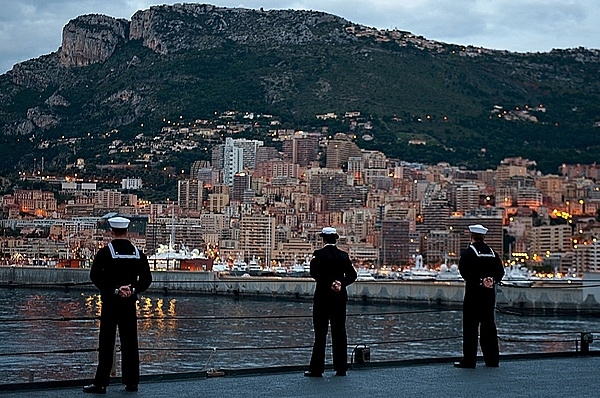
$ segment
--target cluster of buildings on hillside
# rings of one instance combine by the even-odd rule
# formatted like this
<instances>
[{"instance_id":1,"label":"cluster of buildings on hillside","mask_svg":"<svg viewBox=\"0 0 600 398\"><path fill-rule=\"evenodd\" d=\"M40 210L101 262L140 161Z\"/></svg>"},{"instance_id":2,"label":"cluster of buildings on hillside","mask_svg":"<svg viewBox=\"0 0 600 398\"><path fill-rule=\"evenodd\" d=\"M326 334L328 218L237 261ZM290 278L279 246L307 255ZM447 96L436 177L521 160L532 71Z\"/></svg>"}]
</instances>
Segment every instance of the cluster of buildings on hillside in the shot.
<instances>
[{"instance_id":1,"label":"cluster of buildings on hillside","mask_svg":"<svg viewBox=\"0 0 600 398\"><path fill-rule=\"evenodd\" d=\"M104 218L112 211L131 218L131 238L148 253L154 253L160 245L171 242L191 248L205 249L210 256L233 260L237 257L255 258L264 263L301 261L321 244L318 234L323 226L335 226L341 236L340 245L348 250L356 265L374 267L400 267L409 265L417 255L422 255L425 263L435 266L445 261L456 262L469 240L467 225L480 223L489 228L487 242L508 261L547 267L564 271L574 267L579 272L600 270L600 249L595 237L600 225L596 220L600 199L600 185L596 184L600 168L596 165L563 165L557 175L543 175L535 170L535 162L520 158L505 159L493 170L466 170L442 163L435 165L415 164L387 158L382 152L358 148L353 136L339 133L329 138L317 133L296 132L283 139L281 151L258 140L226 138L224 143L213 146L211 161L196 161L191 165L189 178L178 180L177 200L151 204L128 191L144 184L140 179L124 179L120 189L99 190L93 182L62 181L62 193L72 198L60 206L51 192L19 190L1 199L4 217L0 222L5 232L0 241L0 250L7 262L25 258L89 258L110 238ZM20 231L19 235L5 231Z\"/></svg>"}]
</instances>

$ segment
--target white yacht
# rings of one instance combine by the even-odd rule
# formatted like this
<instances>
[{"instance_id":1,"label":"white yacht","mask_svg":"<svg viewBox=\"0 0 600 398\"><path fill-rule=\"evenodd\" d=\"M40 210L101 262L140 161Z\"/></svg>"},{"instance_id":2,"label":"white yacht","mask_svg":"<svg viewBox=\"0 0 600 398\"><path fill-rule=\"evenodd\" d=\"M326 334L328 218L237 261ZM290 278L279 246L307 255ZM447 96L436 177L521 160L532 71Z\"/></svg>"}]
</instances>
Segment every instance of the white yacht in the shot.
<instances>
[{"instance_id":1,"label":"white yacht","mask_svg":"<svg viewBox=\"0 0 600 398\"><path fill-rule=\"evenodd\" d=\"M434 281L437 276L437 272L428 268L424 264L422 255L416 255L415 258L415 265L411 268L403 272L402 279L406 280L415 281Z\"/></svg>"},{"instance_id":2,"label":"white yacht","mask_svg":"<svg viewBox=\"0 0 600 398\"><path fill-rule=\"evenodd\" d=\"M278 265L273 268L273 272L275 276L287 276L288 272L288 269L285 267L280 264L282 263L278 263Z\"/></svg>"},{"instance_id":3,"label":"white yacht","mask_svg":"<svg viewBox=\"0 0 600 398\"><path fill-rule=\"evenodd\" d=\"M290 276L301 277L309 277L310 275L310 257L307 256L302 264L298 264L295 258L294 257L294 262L290 270Z\"/></svg>"},{"instance_id":4,"label":"white yacht","mask_svg":"<svg viewBox=\"0 0 600 398\"><path fill-rule=\"evenodd\" d=\"M228 273L230 270L229 265L227 262L220 260L213 262L213 264L212 271L222 273Z\"/></svg>"},{"instance_id":5,"label":"white yacht","mask_svg":"<svg viewBox=\"0 0 600 398\"><path fill-rule=\"evenodd\" d=\"M247 270L249 275L252 276L260 276L263 272L263 270L254 257L248 262L248 266Z\"/></svg>"},{"instance_id":6,"label":"white yacht","mask_svg":"<svg viewBox=\"0 0 600 398\"><path fill-rule=\"evenodd\" d=\"M241 276L245 274L248 274L248 265L241 256L239 253L233 263L233 267L231 271L232 274L237 276Z\"/></svg>"},{"instance_id":7,"label":"white yacht","mask_svg":"<svg viewBox=\"0 0 600 398\"><path fill-rule=\"evenodd\" d=\"M531 276L529 270L525 267L521 267L517 264L513 265L513 266L505 268L505 272L504 276L502 280L502 284L507 286L526 287L531 287L535 280Z\"/></svg>"},{"instance_id":8,"label":"white yacht","mask_svg":"<svg viewBox=\"0 0 600 398\"><path fill-rule=\"evenodd\" d=\"M439 271L436 276L436 281L441 281L450 282L455 281L460 282L464 282L464 280L460 274L457 264L452 264L449 268L446 264L442 264Z\"/></svg>"},{"instance_id":9,"label":"white yacht","mask_svg":"<svg viewBox=\"0 0 600 398\"><path fill-rule=\"evenodd\" d=\"M177 250L171 242L167 245L159 245L156 252L148 257L148 261L151 267L157 270L179 269L182 260L207 259L205 254L197 249L190 250L185 245L181 244L179 249Z\"/></svg>"},{"instance_id":10,"label":"white yacht","mask_svg":"<svg viewBox=\"0 0 600 398\"><path fill-rule=\"evenodd\" d=\"M364 268L360 268L357 272L357 277L356 281L375 281L376 279L373 275L369 270Z\"/></svg>"}]
</instances>

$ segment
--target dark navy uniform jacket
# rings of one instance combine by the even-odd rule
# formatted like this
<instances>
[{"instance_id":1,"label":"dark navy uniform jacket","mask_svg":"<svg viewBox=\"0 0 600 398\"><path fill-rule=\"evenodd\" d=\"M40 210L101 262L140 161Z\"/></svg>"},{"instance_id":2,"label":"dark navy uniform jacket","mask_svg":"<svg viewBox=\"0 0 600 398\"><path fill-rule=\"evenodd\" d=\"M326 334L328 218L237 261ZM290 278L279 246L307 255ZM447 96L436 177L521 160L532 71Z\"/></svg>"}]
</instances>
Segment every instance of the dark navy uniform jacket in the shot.
<instances>
[{"instance_id":1,"label":"dark navy uniform jacket","mask_svg":"<svg viewBox=\"0 0 600 398\"><path fill-rule=\"evenodd\" d=\"M357 273L351 262L347 253L333 244L327 244L322 248L314 251L312 259L310 263L310 275L315 279L316 283L314 301L340 300L347 301L348 297L346 287L354 282L357 277ZM335 292L331 289L332 285L335 280L341 281L342 288L340 292Z\"/></svg>"},{"instance_id":2,"label":"dark navy uniform jacket","mask_svg":"<svg viewBox=\"0 0 600 398\"><path fill-rule=\"evenodd\" d=\"M111 243L98 251L93 262L90 274L90 278L93 283L100 291L103 297L111 297L115 296L115 290L122 286L130 285L133 290L132 298L137 300L137 294L146 291L152 282L152 277L146 255L138 250L128 239L114 239Z\"/></svg>"},{"instance_id":3,"label":"dark navy uniform jacket","mask_svg":"<svg viewBox=\"0 0 600 398\"><path fill-rule=\"evenodd\" d=\"M465 249L461 255L459 263L459 271L465 282L465 301L478 296L495 296L495 289L491 289L483 287L482 280L487 277L492 277L495 284L499 283L504 275L504 269L502 262L497 253L492 250L485 242L473 242Z\"/></svg>"}]
</instances>

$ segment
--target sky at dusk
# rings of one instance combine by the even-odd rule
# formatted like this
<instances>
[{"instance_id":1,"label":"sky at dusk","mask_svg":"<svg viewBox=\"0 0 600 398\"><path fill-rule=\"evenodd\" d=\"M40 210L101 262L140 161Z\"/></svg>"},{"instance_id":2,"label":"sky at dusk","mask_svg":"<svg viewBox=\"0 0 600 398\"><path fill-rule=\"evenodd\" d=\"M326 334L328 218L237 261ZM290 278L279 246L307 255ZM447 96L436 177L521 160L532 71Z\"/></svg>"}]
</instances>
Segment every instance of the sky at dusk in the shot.
<instances>
[{"instance_id":1,"label":"sky at dusk","mask_svg":"<svg viewBox=\"0 0 600 398\"><path fill-rule=\"evenodd\" d=\"M567 48L582 47L600 49L600 0L594 0L421 0L255 0L237 1L216 0L208 3L223 7L233 7L275 9L297 9L321 11L337 15L355 23L381 29L400 29L433 40L450 43L521 52L545 52L555 48ZM0 0L0 73L4 73L17 63L56 51L61 43L62 28L72 19L85 14L105 14L113 17L129 19L138 10L148 9L151 5L172 4L176 2L157 2L141 0Z\"/></svg>"}]
</instances>

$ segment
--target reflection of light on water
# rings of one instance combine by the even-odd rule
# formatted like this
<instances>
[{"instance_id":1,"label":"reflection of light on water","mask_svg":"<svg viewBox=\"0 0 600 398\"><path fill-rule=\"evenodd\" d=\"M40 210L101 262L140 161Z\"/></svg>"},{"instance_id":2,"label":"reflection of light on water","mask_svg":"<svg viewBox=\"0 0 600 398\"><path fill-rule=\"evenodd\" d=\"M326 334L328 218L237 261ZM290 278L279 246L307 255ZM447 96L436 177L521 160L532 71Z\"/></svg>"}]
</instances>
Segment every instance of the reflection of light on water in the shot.
<instances>
[{"instance_id":1,"label":"reflection of light on water","mask_svg":"<svg viewBox=\"0 0 600 398\"><path fill-rule=\"evenodd\" d=\"M87 316L94 317L100 317L101 308L102 304L100 294L95 294L87 295L81 294L84 298L85 306L84 304L85 311Z\"/></svg>"},{"instance_id":2,"label":"reflection of light on water","mask_svg":"<svg viewBox=\"0 0 600 398\"><path fill-rule=\"evenodd\" d=\"M87 313L91 313L93 310L93 304L94 296L85 296L83 293L82 295L84 298L85 308Z\"/></svg>"},{"instance_id":3,"label":"reflection of light on water","mask_svg":"<svg viewBox=\"0 0 600 398\"><path fill-rule=\"evenodd\" d=\"M169 350L178 346L178 340L176 337L178 330L178 320L169 318L176 316L176 300L172 299L167 302L161 296L153 300L149 298L144 298L140 299L140 314L144 319L138 326L140 333L140 339L149 339L155 342L152 348L168 349L163 351L140 351L140 361L145 364L152 364L151 367L157 363L170 363L180 354Z\"/></svg>"},{"instance_id":4,"label":"reflection of light on water","mask_svg":"<svg viewBox=\"0 0 600 398\"><path fill-rule=\"evenodd\" d=\"M152 309L152 302L150 298L146 297L140 297L136 303L136 309L138 313L142 316L147 316L152 314L151 307Z\"/></svg>"},{"instance_id":5,"label":"reflection of light on water","mask_svg":"<svg viewBox=\"0 0 600 398\"><path fill-rule=\"evenodd\" d=\"M100 294L96 294L96 316L100 316L101 312L102 304L101 296Z\"/></svg>"},{"instance_id":6,"label":"reflection of light on water","mask_svg":"<svg viewBox=\"0 0 600 398\"><path fill-rule=\"evenodd\" d=\"M164 316L163 305L164 301L161 297L160 299L157 299L156 308L156 312L158 317L163 318Z\"/></svg>"},{"instance_id":7,"label":"reflection of light on water","mask_svg":"<svg viewBox=\"0 0 600 398\"><path fill-rule=\"evenodd\" d=\"M169 302L169 307L168 312L169 316L175 316L176 314L175 307L176 301L175 299L171 299Z\"/></svg>"},{"instance_id":8,"label":"reflection of light on water","mask_svg":"<svg viewBox=\"0 0 600 398\"><path fill-rule=\"evenodd\" d=\"M176 316L176 300L172 299L165 303L165 299L161 298L156 298L153 303L152 299L148 297L144 297L139 300L138 304L139 316L143 318L143 319L138 328L158 338L169 337L172 331L177 328L177 320L168 318Z\"/></svg>"},{"instance_id":9,"label":"reflection of light on water","mask_svg":"<svg viewBox=\"0 0 600 398\"><path fill-rule=\"evenodd\" d=\"M138 304L138 329L142 375L182 371L197 371L205 365L213 347L218 348L212 360L214 367L233 368L296 365L306 364L310 358L310 348L275 350L270 348L292 346L311 347L313 339L311 313L311 303L272 300L234 299L230 297L195 296L177 296L176 300L166 295L140 296ZM462 354L462 311L431 311L430 307L413 307L409 305L365 304L349 302L348 314L366 314L348 318L347 326L350 350L358 343L372 343L372 361L457 356ZM578 335L561 333L600 329L600 320L593 318L576 318L520 317L498 314L497 321L501 337L515 341L500 340L502 354L576 350L573 341ZM98 321L48 322L33 319L29 322L0 322L0 353L48 351L68 349L96 349L98 342ZM6 356L0 362L0 384L8 382L26 382L30 368L35 372L35 381L85 378L93 375L97 361L97 351L73 354ZM17 290L0 297L0 318L38 318L55 317L58 309L68 310L74 316L89 316L100 311L101 304L99 294L49 291L39 296L40 303L33 302L30 291ZM255 347L257 350L234 350L242 347ZM260 318L273 314L276 318ZM377 313L396 313L390 316Z\"/></svg>"}]
</instances>

